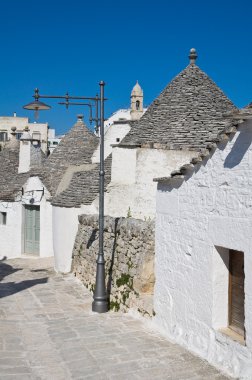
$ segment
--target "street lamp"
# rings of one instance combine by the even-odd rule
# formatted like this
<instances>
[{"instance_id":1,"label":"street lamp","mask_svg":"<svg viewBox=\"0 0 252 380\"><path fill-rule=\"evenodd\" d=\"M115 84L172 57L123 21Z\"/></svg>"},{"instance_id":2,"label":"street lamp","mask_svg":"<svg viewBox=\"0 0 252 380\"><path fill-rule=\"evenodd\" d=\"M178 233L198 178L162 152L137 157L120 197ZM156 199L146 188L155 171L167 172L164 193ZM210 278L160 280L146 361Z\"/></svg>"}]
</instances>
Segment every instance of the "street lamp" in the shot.
<instances>
[{"instance_id":1,"label":"street lamp","mask_svg":"<svg viewBox=\"0 0 252 380\"><path fill-rule=\"evenodd\" d=\"M67 107L73 105L82 105L89 106L90 114L90 121L96 121L97 129L99 124L100 144L100 159L99 182L99 251L97 257L96 278L94 294L93 296L92 311L100 313L104 313L108 311L108 297L105 282L105 271L104 246L104 174L105 176L104 167L104 101L106 100L104 97L104 90L105 82L101 81L99 84L100 88L100 96L96 95L96 97L85 97L69 96L69 94L62 96L40 95L37 87L33 96L35 100L27 105L23 106L24 109L31 110L35 110L35 116L37 116L39 110L49 110L51 107L40 101L39 98L64 99L65 101L58 104L63 104ZM88 100L88 103L82 103L72 102L68 100ZM92 108L95 107L96 114L94 119L92 116ZM99 110L100 112L100 118L99 115Z\"/></svg>"}]
</instances>

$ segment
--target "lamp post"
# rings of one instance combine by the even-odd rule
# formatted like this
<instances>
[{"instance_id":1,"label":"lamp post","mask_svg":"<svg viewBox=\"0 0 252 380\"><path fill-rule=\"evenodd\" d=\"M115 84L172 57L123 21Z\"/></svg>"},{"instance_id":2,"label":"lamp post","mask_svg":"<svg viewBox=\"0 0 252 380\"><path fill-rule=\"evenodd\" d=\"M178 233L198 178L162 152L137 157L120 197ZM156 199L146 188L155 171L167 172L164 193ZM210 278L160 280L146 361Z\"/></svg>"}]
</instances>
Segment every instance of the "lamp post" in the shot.
<instances>
[{"instance_id":1,"label":"lamp post","mask_svg":"<svg viewBox=\"0 0 252 380\"><path fill-rule=\"evenodd\" d=\"M89 106L90 114L90 121L96 121L97 129L99 124L100 144L100 159L99 182L99 249L97 257L96 278L94 294L93 296L92 311L100 313L104 313L108 311L108 297L105 282L105 269L104 246L104 178L105 174L104 169L104 101L106 100L104 97L104 90L105 82L101 81L99 84L100 88L100 96L96 95L96 97L85 97L69 96L68 92L65 96L49 95L40 95L38 89L35 89L35 92L33 96L35 100L27 105L23 106L24 109L31 110L35 110L35 116L37 116L39 110L47 110L52 107L40 101L39 98L64 99L65 101L58 104L64 104L67 108L72 105L79 106ZM82 103L72 102L68 100L85 100L90 101L87 103ZM92 117L92 108L95 107L95 118ZM98 115L100 110L100 116Z\"/></svg>"}]
</instances>

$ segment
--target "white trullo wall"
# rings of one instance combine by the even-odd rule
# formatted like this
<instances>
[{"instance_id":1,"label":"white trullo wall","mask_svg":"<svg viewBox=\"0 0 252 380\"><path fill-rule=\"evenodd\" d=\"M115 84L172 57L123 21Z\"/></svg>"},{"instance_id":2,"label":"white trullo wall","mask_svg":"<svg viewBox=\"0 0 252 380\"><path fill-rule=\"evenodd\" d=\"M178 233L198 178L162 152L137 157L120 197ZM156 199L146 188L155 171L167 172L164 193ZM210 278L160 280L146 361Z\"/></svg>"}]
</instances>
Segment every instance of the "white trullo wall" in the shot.
<instances>
[{"instance_id":1,"label":"white trullo wall","mask_svg":"<svg viewBox=\"0 0 252 380\"><path fill-rule=\"evenodd\" d=\"M112 151L112 144L119 144L121 141L131 129L130 125L127 123L119 124L121 123L117 123L109 126L105 133L104 140L104 158L106 159ZM96 150L95 150L93 155L92 158L92 163L96 163L100 162L100 146L99 144Z\"/></svg>"},{"instance_id":2,"label":"white trullo wall","mask_svg":"<svg viewBox=\"0 0 252 380\"><path fill-rule=\"evenodd\" d=\"M203 163L189 179L173 187L169 184L159 183L157 194L156 247L156 262L155 267L156 281L154 297L155 323L159 329L178 342L229 373L243 379L252 379L252 277L251 272L252 262L252 121L243 124L237 133L227 145L219 146L209 160ZM239 343L219 331L228 325L228 270L225 264L225 253L229 248L244 252L245 288L245 312L246 346Z\"/></svg>"},{"instance_id":3,"label":"white trullo wall","mask_svg":"<svg viewBox=\"0 0 252 380\"><path fill-rule=\"evenodd\" d=\"M186 161L195 156L195 152L185 150L181 151L144 148L132 148L114 147L112 154L112 173L111 182L105 194L105 214L116 217L122 216L126 217L130 208L131 217L143 219L155 217L156 210L155 206L156 202L156 189L157 185L153 182L153 178L167 175L168 172L176 169Z\"/></svg>"},{"instance_id":4,"label":"white trullo wall","mask_svg":"<svg viewBox=\"0 0 252 380\"><path fill-rule=\"evenodd\" d=\"M53 248L52 223L52 208L51 204L48 199L50 198L50 194L39 178L39 177L34 176L29 178L25 185L23 186L24 194L21 201L22 213L22 235L24 232L24 205L30 205L31 198L33 198L33 203L31 204L40 207L40 242L39 257L49 257L54 255ZM22 239L22 254L23 252L23 237Z\"/></svg>"},{"instance_id":5,"label":"white trullo wall","mask_svg":"<svg viewBox=\"0 0 252 380\"><path fill-rule=\"evenodd\" d=\"M6 225L0 224L0 259L7 258L11 258L20 257L22 252L21 247L22 236L21 233L22 227L21 229L22 223L22 208L20 202L0 202L0 212L6 213L7 218L6 219Z\"/></svg>"},{"instance_id":6,"label":"white trullo wall","mask_svg":"<svg viewBox=\"0 0 252 380\"><path fill-rule=\"evenodd\" d=\"M17 195L15 202L0 202L0 212L5 212L7 217L5 226L0 224L0 259L4 257L11 258L20 257L24 252L24 205L31 205L30 201L33 197L33 205L40 206L40 245L39 256L44 257L53 256L52 224L52 207L49 201L46 200L50 197L50 195L38 177L30 177L23 187L23 197L20 190L20 194Z\"/></svg>"},{"instance_id":7,"label":"white trullo wall","mask_svg":"<svg viewBox=\"0 0 252 380\"><path fill-rule=\"evenodd\" d=\"M60 207L52 206L53 239L54 259L54 269L58 272L65 273L69 273L71 270L72 258L72 254L75 240L78 229L78 216L82 214L89 214L98 213L97 205L97 201L94 201L92 205L88 206L83 205L79 208L72 208Z\"/></svg>"}]
</instances>

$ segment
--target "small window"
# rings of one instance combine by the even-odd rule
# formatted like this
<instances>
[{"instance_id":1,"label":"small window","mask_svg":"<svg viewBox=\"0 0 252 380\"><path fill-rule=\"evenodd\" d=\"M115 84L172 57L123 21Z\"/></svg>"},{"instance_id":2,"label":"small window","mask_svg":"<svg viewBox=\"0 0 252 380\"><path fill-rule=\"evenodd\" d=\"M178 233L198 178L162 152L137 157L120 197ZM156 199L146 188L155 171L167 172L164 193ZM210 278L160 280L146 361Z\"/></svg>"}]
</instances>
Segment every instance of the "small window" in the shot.
<instances>
[{"instance_id":1,"label":"small window","mask_svg":"<svg viewBox=\"0 0 252 380\"><path fill-rule=\"evenodd\" d=\"M0 141L4 142L7 141L8 137L7 132L0 132Z\"/></svg>"},{"instance_id":2,"label":"small window","mask_svg":"<svg viewBox=\"0 0 252 380\"><path fill-rule=\"evenodd\" d=\"M120 138L116 138L116 142L120 142Z\"/></svg>"},{"instance_id":3,"label":"small window","mask_svg":"<svg viewBox=\"0 0 252 380\"><path fill-rule=\"evenodd\" d=\"M58 145L58 142L55 141L51 144L54 145Z\"/></svg>"},{"instance_id":4,"label":"small window","mask_svg":"<svg viewBox=\"0 0 252 380\"><path fill-rule=\"evenodd\" d=\"M41 134L39 132L35 132L32 134L32 138L35 140L36 140L40 141L41 139Z\"/></svg>"},{"instance_id":5,"label":"small window","mask_svg":"<svg viewBox=\"0 0 252 380\"><path fill-rule=\"evenodd\" d=\"M0 225L6 225L7 219L7 213L5 212L0 212Z\"/></svg>"},{"instance_id":6,"label":"small window","mask_svg":"<svg viewBox=\"0 0 252 380\"><path fill-rule=\"evenodd\" d=\"M244 281L245 277L244 270L244 254L245 253L233 250L230 250L229 263L229 328L245 338L245 324L244 301L245 297L244 288Z\"/></svg>"},{"instance_id":7,"label":"small window","mask_svg":"<svg viewBox=\"0 0 252 380\"><path fill-rule=\"evenodd\" d=\"M20 140L20 139L22 136L22 132L17 132L16 135L16 139L19 140Z\"/></svg>"},{"instance_id":8,"label":"small window","mask_svg":"<svg viewBox=\"0 0 252 380\"><path fill-rule=\"evenodd\" d=\"M140 102L138 99L136 102L136 110L139 110L140 108Z\"/></svg>"}]
</instances>

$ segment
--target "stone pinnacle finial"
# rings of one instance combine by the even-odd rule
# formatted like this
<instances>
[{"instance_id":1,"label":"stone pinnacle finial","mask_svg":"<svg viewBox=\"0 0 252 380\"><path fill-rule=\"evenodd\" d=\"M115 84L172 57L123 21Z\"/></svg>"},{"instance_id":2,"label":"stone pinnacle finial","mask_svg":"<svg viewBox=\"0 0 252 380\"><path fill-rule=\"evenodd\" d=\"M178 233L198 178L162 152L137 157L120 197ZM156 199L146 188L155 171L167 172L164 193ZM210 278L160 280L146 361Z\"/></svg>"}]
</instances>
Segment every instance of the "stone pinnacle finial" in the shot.
<instances>
[{"instance_id":1,"label":"stone pinnacle finial","mask_svg":"<svg viewBox=\"0 0 252 380\"><path fill-rule=\"evenodd\" d=\"M190 51L189 57L190 61L190 64L195 64L197 57L198 57L197 52L195 48L191 48Z\"/></svg>"},{"instance_id":2,"label":"stone pinnacle finial","mask_svg":"<svg viewBox=\"0 0 252 380\"><path fill-rule=\"evenodd\" d=\"M83 114L78 114L77 117L77 121L78 123L82 123L83 121Z\"/></svg>"},{"instance_id":3,"label":"stone pinnacle finial","mask_svg":"<svg viewBox=\"0 0 252 380\"><path fill-rule=\"evenodd\" d=\"M14 126L12 126L11 129L11 135L12 137L10 138L15 139L16 135L16 129L18 129Z\"/></svg>"}]
</instances>

